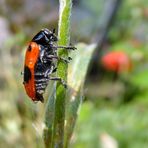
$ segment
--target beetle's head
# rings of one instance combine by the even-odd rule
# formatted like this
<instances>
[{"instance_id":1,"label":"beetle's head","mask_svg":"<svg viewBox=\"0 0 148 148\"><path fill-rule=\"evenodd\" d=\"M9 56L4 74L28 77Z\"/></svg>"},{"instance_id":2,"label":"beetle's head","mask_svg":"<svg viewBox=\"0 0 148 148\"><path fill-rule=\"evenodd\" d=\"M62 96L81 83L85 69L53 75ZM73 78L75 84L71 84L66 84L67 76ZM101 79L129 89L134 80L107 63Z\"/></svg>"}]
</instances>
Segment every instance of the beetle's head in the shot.
<instances>
[{"instance_id":1,"label":"beetle's head","mask_svg":"<svg viewBox=\"0 0 148 148\"><path fill-rule=\"evenodd\" d=\"M56 42L58 40L56 35L55 34L55 29L52 30L54 31L50 31L46 28L44 29L43 29L38 33L36 34L32 40L33 41L37 43L42 45L46 45L52 42Z\"/></svg>"},{"instance_id":2,"label":"beetle's head","mask_svg":"<svg viewBox=\"0 0 148 148\"><path fill-rule=\"evenodd\" d=\"M56 35L55 34L55 29L52 30L54 31L51 31L46 28L44 29L42 29L42 31L46 37L46 38L48 41L49 42L56 42L58 40Z\"/></svg>"}]
</instances>

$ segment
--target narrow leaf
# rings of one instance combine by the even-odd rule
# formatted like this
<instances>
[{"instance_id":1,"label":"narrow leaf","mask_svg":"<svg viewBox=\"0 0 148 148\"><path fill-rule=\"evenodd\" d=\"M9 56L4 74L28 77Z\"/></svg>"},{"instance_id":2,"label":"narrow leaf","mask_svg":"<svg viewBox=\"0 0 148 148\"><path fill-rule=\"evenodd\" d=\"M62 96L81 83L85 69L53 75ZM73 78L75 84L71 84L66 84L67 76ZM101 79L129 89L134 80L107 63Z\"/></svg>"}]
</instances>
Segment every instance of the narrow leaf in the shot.
<instances>
[{"instance_id":1,"label":"narrow leaf","mask_svg":"<svg viewBox=\"0 0 148 148\"><path fill-rule=\"evenodd\" d=\"M65 144L64 142L65 147L68 147L70 139L72 135L75 125L78 114L78 111L82 101L83 95L83 87L89 64L94 51L96 47L96 44L87 45L82 43L81 43L76 46L78 51L71 53L70 57L71 56L73 60L72 61L68 66L68 83L69 87L67 95L67 100L66 115L65 134Z\"/></svg>"}]
</instances>

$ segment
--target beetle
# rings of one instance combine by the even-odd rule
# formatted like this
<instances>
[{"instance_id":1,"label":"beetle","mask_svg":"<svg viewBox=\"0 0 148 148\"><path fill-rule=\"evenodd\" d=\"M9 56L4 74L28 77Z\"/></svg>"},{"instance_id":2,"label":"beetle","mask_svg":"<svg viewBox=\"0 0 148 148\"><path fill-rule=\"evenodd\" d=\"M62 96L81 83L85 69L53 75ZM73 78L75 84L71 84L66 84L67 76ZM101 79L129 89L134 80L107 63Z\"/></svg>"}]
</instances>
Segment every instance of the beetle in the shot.
<instances>
[{"instance_id":1,"label":"beetle","mask_svg":"<svg viewBox=\"0 0 148 148\"><path fill-rule=\"evenodd\" d=\"M27 95L34 101L39 101L44 102L43 94L50 80L60 81L64 86L65 87L66 87L66 83L59 77L53 77L50 75L56 71L56 69L57 69L55 60L61 60L67 63L72 59L69 57L66 59L57 55L57 51L60 47L61 48L68 50L75 50L76 48L72 46L58 46L55 44L58 40L57 36L55 34L55 29L52 30L54 31L51 31L46 28L38 32L33 38L29 44L27 49L26 52L24 65L24 69L23 76L24 74L23 82Z\"/></svg>"}]
</instances>

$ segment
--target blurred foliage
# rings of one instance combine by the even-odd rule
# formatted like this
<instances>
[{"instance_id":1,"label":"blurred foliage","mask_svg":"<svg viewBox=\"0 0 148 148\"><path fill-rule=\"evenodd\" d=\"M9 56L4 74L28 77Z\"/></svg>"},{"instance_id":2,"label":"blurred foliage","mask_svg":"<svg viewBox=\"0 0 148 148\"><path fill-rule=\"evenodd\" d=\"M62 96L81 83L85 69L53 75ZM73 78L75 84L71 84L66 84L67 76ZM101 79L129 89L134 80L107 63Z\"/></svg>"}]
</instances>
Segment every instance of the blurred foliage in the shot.
<instances>
[{"instance_id":1,"label":"blurred foliage","mask_svg":"<svg viewBox=\"0 0 148 148\"><path fill-rule=\"evenodd\" d=\"M147 148L148 144L148 133L147 128L148 122L147 118L148 108L148 46L148 0L124 0L118 12L118 15L114 22L104 46L101 50L101 55L105 55L110 50L122 51L129 55L132 61L132 70L128 72L116 74L106 70L102 66L99 59L92 59L97 60L96 71L87 76L87 79L84 92L85 92L85 101L79 114L76 130L72 137L71 147L81 148L82 147L103 147L102 145L107 143L110 136L111 137L116 141L119 147L133 148ZM26 1L18 0L13 1L7 0L1 0L0 3L0 45L1 43L0 52L0 70L1 68L0 77L0 147L12 147L16 148L29 147L43 147L42 135L44 124L43 125L44 111L44 104L34 104L26 95L23 88L21 72L23 68L23 62L26 45L35 33L42 28L46 27L51 29L53 28L57 28L58 12L58 1L50 0L51 1L43 0L24 0ZM88 42L97 41L96 37L102 30L106 22L106 17L109 13L110 5L114 0L106 0L108 1L98 0L89 1L83 0L82 1L74 0L74 7L72 15L72 26L71 30L72 38L71 43L82 41ZM45 98L46 98L50 92L45 92ZM53 86L51 84L48 89Z\"/></svg>"},{"instance_id":2,"label":"blurred foliage","mask_svg":"<svg viewBox=\"0 0 148 148\"><path fill-rule=\"evenodd\" d=\"M72 142L74 148L79 148L83 147L87 148L94 147L100 147L102 141L103 142L108 142L106 136L106 141L103 141L102 137L105 133L111 136L117 140L118 142L118 146L121 148L132 148L132 147L136 148L143 147L141 148L146 148L148 144L148 139L147 141L148 133L147 127L148 119L146 118L147 114L147 109L148 105L144 103L135 102L135 103L118 107L118 108L112 106L111 104L105 103L104 106L98 106L98 108L97 108L91 103L84 103L81 109L81 113L79 117L78 124L77 124L75 133L74 133Z\"/></svg>"}]
</instances>

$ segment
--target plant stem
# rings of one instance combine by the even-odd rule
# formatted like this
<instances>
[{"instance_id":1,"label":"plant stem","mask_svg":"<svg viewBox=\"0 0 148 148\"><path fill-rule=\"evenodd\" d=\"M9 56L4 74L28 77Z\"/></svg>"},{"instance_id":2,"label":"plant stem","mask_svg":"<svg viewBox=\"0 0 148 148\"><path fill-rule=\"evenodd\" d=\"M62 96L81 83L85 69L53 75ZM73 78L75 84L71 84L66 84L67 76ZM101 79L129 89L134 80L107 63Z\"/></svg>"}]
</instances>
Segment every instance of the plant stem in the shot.
<instances>
[{"instance_id":1,"label":"plant stem","mask_svg":"<svg viewBox=\"0 0 148 148\"><path fill-rule=\"evenodd\" d=\"M66 97L66 90L61 83L57 82L56 91L55 110L54 122L53 129L53 137L52 142L53 140L52 147L63 148L64 140L64 131L65 113L65 107L66 107L65 103ZM59 25L58 36L59 40L58 45L68 45L70 37L69 38L70 23L70 19L72 3L72 0L59 0L60 5L59 20ZM65 82L67 79L67 68L68 68L67 64L66 64L61 61L60 60L57 64L57 76L62 78ZM62 57L66 57L68 56L68 52L66 50L62 49L58 51L58 56Z\"/></svg>"}]
</instances>

